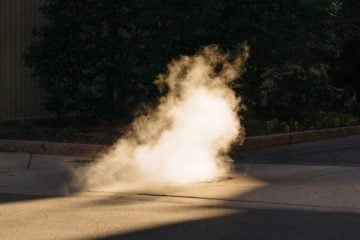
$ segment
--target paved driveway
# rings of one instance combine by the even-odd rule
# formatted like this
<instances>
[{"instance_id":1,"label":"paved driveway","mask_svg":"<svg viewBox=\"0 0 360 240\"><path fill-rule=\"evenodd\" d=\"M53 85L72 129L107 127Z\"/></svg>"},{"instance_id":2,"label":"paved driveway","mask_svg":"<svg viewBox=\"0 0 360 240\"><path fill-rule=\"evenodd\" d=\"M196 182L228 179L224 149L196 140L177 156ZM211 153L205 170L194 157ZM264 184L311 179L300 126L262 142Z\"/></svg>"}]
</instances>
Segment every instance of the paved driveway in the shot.
<instances>
[{"instance_id":1,"label":"paved driveway","mask_svg":"<svg viewBox=\"0 0 360 240\"><path fill-rule=\"evenodd\" d=\"M70 168L86 165L86 159L72 157L46 156L23 154L0 154L0 239L243 239L360 239L360 168L356 162L360 150L357 144L360 138L352 137L340 139L260 150L256 152L242 152L235 156L244 160L247 154L253 158L249 163L238 163L234 165L234 171L221 181L183 186L136 186L130 191L106 191L71 193L67 187L71 179ZM292 164L297 154L301 155L301 165ZM336 158L342 162L327 160Z\"/></svg>"}]
</instances>

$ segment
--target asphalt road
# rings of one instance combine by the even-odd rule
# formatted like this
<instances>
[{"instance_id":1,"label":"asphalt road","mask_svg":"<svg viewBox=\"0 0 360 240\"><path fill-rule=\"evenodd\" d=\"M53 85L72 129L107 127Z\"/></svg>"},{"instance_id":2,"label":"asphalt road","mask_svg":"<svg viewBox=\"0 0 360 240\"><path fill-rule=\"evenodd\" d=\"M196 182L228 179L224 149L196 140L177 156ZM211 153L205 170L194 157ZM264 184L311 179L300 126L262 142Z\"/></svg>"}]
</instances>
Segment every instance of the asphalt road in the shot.
<instances>
[{"instance_id":1,"label":"asphalt road","mask_svg":"<svg viewBox=\"0 0 360 240\"><path fill-rule=\"evenodd\" d=\"M288 210L277 208L248 207L215 203L210 200L183 200L158 197L122 196L76 196L61 198L41 198L23 195L0 194L1 201L0 232L1 239L94 239L100 240L117 239L195 239L237 239L241 240L260 239L303 239L322 239L326 240L339 239L359 239L360 233L360 215L356 213L334 212L328 212L312 210Z\"/></svg>"},{"instance_id":2,"label":"asphalt road","mask_svg":"<svg viewBox=\"0 0 360 240\"><path fill-rule=\"evenodd\" d=\"M237 151L232 154L233 159L239 162L260 163L269 163L292 164L309 164L332 165L360 165L360 136L351 136L349 137L342 138L323 140L324 141L309 142L264 148L256 150L242 151Z\"/></svg>"},{"instance_id":3,"label":"asphalt road","mask_svg":"<svg viewBox=\"0 0 360 240\"><path fill-rule=\"evenodd\" d=\"M254 162L235 164L234 171L225 178L217 182L196 184L183 186L135 186L130 190L117 189L86 192L69 192L66 187L71 180L69 169L80 162L78 158L51 156L33 156L31 166L28 165L28 154L0 154L0 239L104 239L244 239L289 239L293 240L322 239L326 240L339 239L360 239L360 167L355 162L360 153L357 143L358 138L346 138L307 144L288 146L272 149L264 149L255 153L244 152L242 156L252 156ZM285 164L292 162L297 153L304 160L299 164ZM277 164L262 164L261 158L266 159L266 155ZM324 161L331 158L339 161Z\"/></svg>"}]
</instances>

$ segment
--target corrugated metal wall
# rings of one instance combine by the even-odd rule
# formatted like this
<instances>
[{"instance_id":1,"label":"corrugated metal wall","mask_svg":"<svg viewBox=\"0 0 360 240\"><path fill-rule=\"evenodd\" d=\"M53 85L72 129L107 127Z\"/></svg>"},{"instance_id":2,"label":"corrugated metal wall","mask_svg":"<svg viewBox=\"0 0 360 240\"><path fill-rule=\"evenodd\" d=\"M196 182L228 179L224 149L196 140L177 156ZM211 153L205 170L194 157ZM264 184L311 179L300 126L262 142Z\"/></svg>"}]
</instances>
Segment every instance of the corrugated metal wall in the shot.
<instances>
[{"instance_id":1,"label":"corrugated metal wall","mask_svg":"<svg viewBox=\"0 0 360 240\"><path fill-rule=\"evenodd\" d=\"M39 26L43 20L38 8L43 2L43 0L0 0L0 120L4 119L23 118L45 115L46 113L41 102L40 92L35 81L30 76L30 70L24 67L24 62L22 58L23 52L30 43L31 31L35 26Z\"/></svg>"}]
</instances>

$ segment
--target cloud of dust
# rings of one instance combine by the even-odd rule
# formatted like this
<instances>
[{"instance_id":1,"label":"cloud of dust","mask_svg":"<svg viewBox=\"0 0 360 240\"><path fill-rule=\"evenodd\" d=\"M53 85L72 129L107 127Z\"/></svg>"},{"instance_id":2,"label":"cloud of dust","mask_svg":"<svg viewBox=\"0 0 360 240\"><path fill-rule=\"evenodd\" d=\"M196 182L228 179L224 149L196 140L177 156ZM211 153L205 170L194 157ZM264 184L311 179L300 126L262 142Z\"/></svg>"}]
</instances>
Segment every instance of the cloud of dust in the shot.
<instances>
[{"instance_id":1,"label":"cloud of dust","mask_svg":"<svg viewBox=\"0 0 360 240\"><path fill-rule=\"evenodd\" d=\"M204 48L192 56L183 56L169 63L167 73L159 75L155 83L166 94L160 99L157 107L135 119L128 134L112 146L110 150L82 173L83 182L88 189L105 186L119 186L129 183L151 183L184 184L206 181L213 181L225 174L231 164L231 160L227 155L233 143L243 142L244 130L237 113L241 110L241 100L235 94L230 85L241 73L249 51L246 46L243 52L235 57L223 52L215 45L211 45Z\"/></svg>"}]
</instances>

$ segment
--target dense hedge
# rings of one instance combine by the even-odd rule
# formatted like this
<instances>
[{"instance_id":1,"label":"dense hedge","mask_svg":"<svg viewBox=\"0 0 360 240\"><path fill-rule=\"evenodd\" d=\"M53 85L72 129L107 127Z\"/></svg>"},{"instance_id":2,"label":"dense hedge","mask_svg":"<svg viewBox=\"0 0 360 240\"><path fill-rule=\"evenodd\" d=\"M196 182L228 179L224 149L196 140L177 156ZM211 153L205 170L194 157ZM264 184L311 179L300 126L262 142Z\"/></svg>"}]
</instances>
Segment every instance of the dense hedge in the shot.
<instances>
[{"instance_id":1,"label":"dense hedge","mask_svg":"<svg viewBox=\"0 0 360 240\"><path fill-rule=\"evenodd\" d=\"M154 100L158 93L152 83L157 74L164 71L167 62L180 54L190 54L207 44L217 44L230 52L238 48L243 41L247 41L251 49L251 54L244 79L236 86L239 93L245 97L249 106L259 113L281 115L285 118L300 117L321 110L333 109L343 105L343 95L332 86L325 75L327 63L330 58L341 54L343 40L334 27L342 13L356 5L356 1L348 0L320 0L316 1L300 0L265 1L231 0L196 0L190 1L176 0L172 1L158 0L74 0L70 1L56 0L47 0L41 10L47 21L45 25L34 31L35 39L25 55L27 65L33 68L33 73L47 93L47 105L49 110L60 115L72 113L93 117L112 117L125 114L142 104ZM313 69L325 69L314 74ZM311 109L303 106L311 103Z\"/></svg>"}]
</instances>

